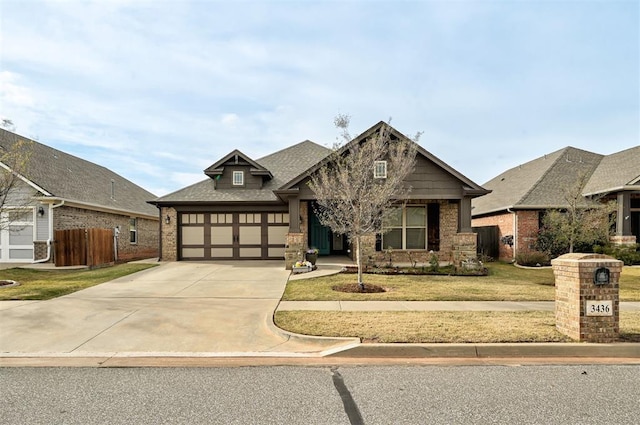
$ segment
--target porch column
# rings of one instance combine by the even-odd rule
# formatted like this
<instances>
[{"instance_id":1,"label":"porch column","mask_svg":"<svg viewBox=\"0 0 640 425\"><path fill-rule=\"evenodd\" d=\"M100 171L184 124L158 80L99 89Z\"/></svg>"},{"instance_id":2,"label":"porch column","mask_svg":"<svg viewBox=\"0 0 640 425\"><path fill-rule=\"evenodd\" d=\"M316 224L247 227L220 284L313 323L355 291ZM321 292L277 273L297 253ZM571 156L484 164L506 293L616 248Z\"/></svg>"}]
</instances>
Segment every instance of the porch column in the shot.
<instances>
[{"instance_id":1,"label":"porch column","mask_svg":"<svg viewBox=\"0 0 640 425\"><path fill-rule=\"evenodd\" d=\"M630 194L627 192L622 192L617 194L617 207L616 230L616 236L627 236L631 235L631 222L630 217L631 213L630 208Z\"/></svg>"},{"instance_id":2,"label":"porch column","mask_svg":"<svg viewBox=\"0 0 640 425\"><path fill-rule=\"evenodd\" d=\"M458 213L459 215L458 220L459 224L458 226L459 228L458 233L472 233L471 218L471 197L465 195L461 200Z\"/></svg>"},{"instance_id":3,"label":"porch column","mask_svg":"<svg viewBox=\"0 0 640 425\"><path fill-rule=\"evenodd\" d=\"M637 238L631 233L631 200L630 193L626 192L621 192L617 194L617 204L616 227L615 235L610 237L610 241L615 245L625 245L634 246L637 242Z\"/></svg>"},{"instance_id":4,"label":"porch column","mask_svg":"<svg viewBox=\"0 0 640 425\"><path fill-rule=\"evenodd\" d=\"M293 195L288 197L289 209L289 233L300 233L300 201L298 195Z\"/></svg>"}]
</instances>

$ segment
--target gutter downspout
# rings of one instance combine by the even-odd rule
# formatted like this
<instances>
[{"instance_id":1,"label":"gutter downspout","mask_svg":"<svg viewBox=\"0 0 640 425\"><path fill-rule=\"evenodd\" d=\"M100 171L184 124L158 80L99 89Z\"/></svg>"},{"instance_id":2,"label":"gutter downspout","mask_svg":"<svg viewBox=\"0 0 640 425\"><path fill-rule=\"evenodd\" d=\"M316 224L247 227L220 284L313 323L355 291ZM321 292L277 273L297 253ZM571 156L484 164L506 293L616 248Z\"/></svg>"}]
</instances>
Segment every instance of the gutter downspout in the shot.
<instances>
[{"instance_id":1,"label":"gutter downspout","mask_svg":"<svg viewBox=\"0 0 640 425\"><path fill-rule=\"evenodd\" d=\"M513 233L514 239L512 251L512 262L515 262L515 259L518 245L517 224L517 213L509 208L507 208L507 212L511 214L513 214Z\"/></svg>"},{"instance_id":2,"label":"gutter downspout","mask_svg":"<svg viewBox=\"0 0 640 425\"><path fill-rule=\"evenodd\" d=\"M49 237L47 240L47 256L43 259L33 261L33 263L44 263L50 261L51 257L51 247L53 239L53 209L63 206L65 203L64 199L58 204L52 204L54 203L49 204Z\"/></svg>"}]
</instances>

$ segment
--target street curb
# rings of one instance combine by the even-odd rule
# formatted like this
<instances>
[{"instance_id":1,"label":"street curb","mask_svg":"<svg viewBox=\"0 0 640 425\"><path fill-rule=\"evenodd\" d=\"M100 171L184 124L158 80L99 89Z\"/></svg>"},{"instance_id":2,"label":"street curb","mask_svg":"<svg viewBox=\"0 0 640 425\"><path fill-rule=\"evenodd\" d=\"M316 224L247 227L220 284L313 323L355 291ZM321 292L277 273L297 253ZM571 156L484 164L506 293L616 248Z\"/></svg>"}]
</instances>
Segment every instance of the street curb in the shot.
<instances>
[{"instance_id":1,"label":"street curb","mask_svg":"<svg viewBox=\"0 0 640 425\"><path fill-rule=\"evenodd\" d=\"M322 357L329 356L341 351L356 348L361 344L360 338L354 337L332 337L314 336L294 333L278 327L275 323L275 311L277 311L277 306L267 324L268 328L274 333L283 337L288 341L297 341L302 343L333 342L333 346L319 352L309 353L311 355Z\"/></svg>"},{"instance_id":2,"label":"street curb","mask_svg":"<svg viewBox=\"0 0 640 425\"><path fill-rule=\"evenodd\" d=\"M605 344L583 343L497 343L475 344L471 343L451 344L439 344L364 344L329 355L328 357L371 358L379 358L383 357L394 358L520 358L533 357L537 358L548 357L596 357L619 358L640 358L640 343L625 343Z\"/></svg>"}]
</instances>

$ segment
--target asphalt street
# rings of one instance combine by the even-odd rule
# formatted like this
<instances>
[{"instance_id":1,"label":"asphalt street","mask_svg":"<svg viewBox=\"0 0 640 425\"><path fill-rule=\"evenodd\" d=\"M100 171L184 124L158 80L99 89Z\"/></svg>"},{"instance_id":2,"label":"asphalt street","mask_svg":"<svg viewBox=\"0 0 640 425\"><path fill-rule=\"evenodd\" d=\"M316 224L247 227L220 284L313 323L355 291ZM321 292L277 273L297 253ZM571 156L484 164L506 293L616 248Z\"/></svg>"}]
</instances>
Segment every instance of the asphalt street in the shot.
<instances>
[{"instance_id":1,"label":"asphalt street","mask_svg":"<svg viewBox=\"0 0 640 425\"><path fill-rule=\"evenodd\" d=\"M640 366L615 365L545 366L375 366L190 368L0 368L0 423L5 424L292 424L441 424L501 423L536 424L636 424L640 415Z\"/></svg>"}]
</instances>

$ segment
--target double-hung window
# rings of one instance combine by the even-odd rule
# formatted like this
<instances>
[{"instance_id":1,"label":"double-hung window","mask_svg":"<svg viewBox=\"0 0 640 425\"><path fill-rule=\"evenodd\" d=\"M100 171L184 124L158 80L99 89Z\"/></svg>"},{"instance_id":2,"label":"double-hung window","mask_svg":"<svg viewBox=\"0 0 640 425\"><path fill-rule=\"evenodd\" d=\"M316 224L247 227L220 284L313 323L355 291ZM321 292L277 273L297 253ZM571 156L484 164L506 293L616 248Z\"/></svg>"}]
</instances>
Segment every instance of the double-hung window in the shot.
<instances>
[{"instance_id":1,"label":"double-hung window","mask_svg":"<svg viewBox=\"0 0 640 425\"><path fill-rule=\"evenodd\" d=\"M377 179L383 179L387 178L387 162L385 161L375 161L374 164L374 178Z\"/></svg>"},{"instance_id":2,"label":"double-hung window","mask_svg":"<svg viewBox=\"0 0 640 425\"><path fill-rule=\"evenodd\" d=\"M137 219L135 218L130 218L129 227L130 239L130 243L133 244L137 244L138 242L137 227Z\"/></svg>"},{"instance_id":3,"label":"double-hung window","mask_svg":"<svg viewBox=\"0 0 640 425\"><path fill-rule=\"evenodd\" d=\"M427 210L425 205L417 206L409 206L403 207L393 207L390 215L384 224L385 230L382 236L382 249L426 249L427 239Z\"/></svg>"},{"instance_id":4,"label":"double-hung window","mask_svg":"<svg viewBox=\"0 0 640 425\"><path fill-rule=\"evenodd\" d=\"M233 171L233 185L236 186L243 186L244 184L244 172L242 171Z\"/></svg>"}]
</instances>

